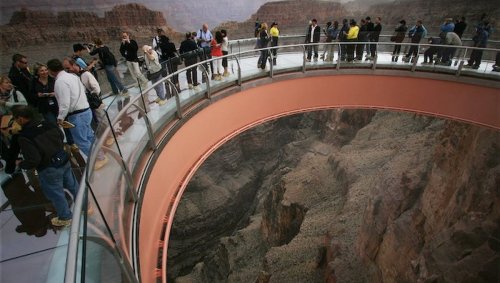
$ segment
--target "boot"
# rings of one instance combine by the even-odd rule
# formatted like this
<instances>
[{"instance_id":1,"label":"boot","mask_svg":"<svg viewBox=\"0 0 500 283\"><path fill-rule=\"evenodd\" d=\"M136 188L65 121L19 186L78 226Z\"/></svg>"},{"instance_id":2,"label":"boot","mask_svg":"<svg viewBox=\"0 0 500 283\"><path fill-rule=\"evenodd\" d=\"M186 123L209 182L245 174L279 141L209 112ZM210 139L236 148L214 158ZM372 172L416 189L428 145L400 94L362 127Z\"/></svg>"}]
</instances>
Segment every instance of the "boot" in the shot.
<instances>
[{"instance_id":1,"label":"boot","mask_svg":"<svg viewBox=\"0 0 500 283\"><path fill-rule=\"evenodd\" d=\"M276 58L273 58L273 64L275 67L277 63L276 62Z\"/></svg>"}]
</instances>

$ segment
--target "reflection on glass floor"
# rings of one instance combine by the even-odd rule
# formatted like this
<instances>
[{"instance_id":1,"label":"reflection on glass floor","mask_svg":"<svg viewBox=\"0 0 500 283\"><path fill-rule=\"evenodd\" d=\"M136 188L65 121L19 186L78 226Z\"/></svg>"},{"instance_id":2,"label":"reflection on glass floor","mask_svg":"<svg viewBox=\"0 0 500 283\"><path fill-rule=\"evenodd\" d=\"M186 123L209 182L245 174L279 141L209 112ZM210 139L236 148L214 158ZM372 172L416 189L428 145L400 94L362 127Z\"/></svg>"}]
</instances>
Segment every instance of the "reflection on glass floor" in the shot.
<instances>
[{"instance_id":1,"label":"reflection on glass floor","mask_svg":"<svg viewBox=\"0 0 500 283\"><path fill-rule=\"evenodd\" d=\"M0 282L62 282L62 278L53 278L64 274L60 271L56 272L50 268L63 268L66 256L68 229L55 232L49 230L45 236L38 238L15 232L16 226L20 224L8 205L0 214ZM99 201L105 215L115 214L119 219L122 215L123 207L118 209L117 200L125 197L115 195L125 193L119 180L109 178L109 176L121 176L113 171L121 171L120 166L113 159L100 170L95 172L91 181L94 188L113 188L114 191L95 189L96 196ZM117 140L125 160L129 162L137 162L141 154L140 150L147 141L146 127L144 119L138 117L138 111L131 109L129 115L135 121ZM175 99L169 99L165 105L160 106L154 102L156 95L155 90L150 90L146 97L149 102L149 108L148 116L153 126L153 130L157 131L164 123L161 119L176 111ZM278 50L277 65L273 67L275 73L285 72L289 69L298 70L303 64L303 54L299 52L286 52L286 50ZM257 68L258 52L254 51L239 59L239 64L242 78L257 77L264 72L270 72L269 62L265 70ZM186 72L181 72L179 78L181 91L179 95L183 105L205 94L206 84L201 84L198 92L187 87ZM229 59L229 66L230 76L224 77L222 81L210 80L210 85L215 88L219 85L223 85L229 82L234 83L238 78L238 65L235 59ZM412 63L392 62L390 53L379 54L377 64L385 67L411 70ZM462 73L474 73L500 77L500 73L491 72L492 62L484 61L478 70L463 68ZM459 67L455 65L450 66L428 65L422 66L423 56L422 55L416 65L422 71L448 70L453 72ZM118 111L116 100L126 101L124 97L111 96L105 99L105 103L110 105L108 112L111 118L115 117ZM334 62L327 62L321 60L306 63L306 69L314 69L315 67L336 66L338 57L336 52ZM371 68L372 61L362 61L354 63L341 62L341 68ZM137 86L129 89L130 96L139 96L139 90ZM0 180L2 184L9 176L1 170ZM127 233L127 227L117 227L119 233ZM5 204L7 200L1 192L0 197L1 204ZM198 81L201 83L202 74L198 69ZM320 55L324 52L320 47Z\"/></svg>"}]
</instances>

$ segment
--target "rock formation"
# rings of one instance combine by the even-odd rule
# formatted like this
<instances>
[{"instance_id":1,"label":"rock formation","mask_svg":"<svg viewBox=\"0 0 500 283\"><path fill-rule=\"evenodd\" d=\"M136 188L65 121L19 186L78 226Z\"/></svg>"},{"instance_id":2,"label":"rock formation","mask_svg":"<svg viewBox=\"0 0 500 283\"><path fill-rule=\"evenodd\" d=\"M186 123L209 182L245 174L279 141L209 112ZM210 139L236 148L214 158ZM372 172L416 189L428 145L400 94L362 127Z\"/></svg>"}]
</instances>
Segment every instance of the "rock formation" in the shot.
<instances>
[{"instance_id":1,"label":"rock formation","mask_svg":"<svg viewBox=\"0 0 500 283\"><path fill-rule=\"evenodd\" d=\"M99 17L95 12L59 12L55 14L51 12L35 10L30 10L24 9L13 14L9 23L1 28L0 35L2 39L0 48L4 49L13 49L25 46L30 46L34 45L41 46L48 44L63 42L90 42L95 38L99 37L105 41L120 39L120 32L125 30L131 32L135 38L150 38L156 34L156 28L161 27L166 31L168 35L179 38L180 35L175 32L168 26L166 21L161 12L156 11L152 11L141 5L138 4L117 5L110 11L105 12L104 17Z\"/></svg>"},{"instance_id":2,"label":"rock formation","mask_svg":"<svg viewBox=\"0 0 500 283\"><path fill-rule=\"evenodd\" d=\"M198 172L189 186L177 211L169 248L169 280L177 282L498 282L500 258L500 132L480 127L411 114L369 110L331 110L288 117L262 125L233 139L211 156Z\"/></svg>"}]
</instances>

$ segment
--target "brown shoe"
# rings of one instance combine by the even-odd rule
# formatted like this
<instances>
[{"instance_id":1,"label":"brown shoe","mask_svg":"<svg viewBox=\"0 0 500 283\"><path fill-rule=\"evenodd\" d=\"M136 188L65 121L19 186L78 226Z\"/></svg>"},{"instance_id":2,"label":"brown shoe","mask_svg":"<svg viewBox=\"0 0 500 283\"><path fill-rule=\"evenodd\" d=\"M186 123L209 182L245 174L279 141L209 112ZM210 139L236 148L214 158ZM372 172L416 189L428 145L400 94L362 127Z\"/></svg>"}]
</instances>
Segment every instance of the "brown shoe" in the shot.
<instances>
[{"instance_id":1,"label":"brown shoe","mask_svg":"<svg viewBox=\"0 0 500 283\"><path fill-rule=\"evenodd\" d=\"M62 220L57 217L51 219L51 224L56 227L67 227L71 225L72 221L72 219Z\"/></svg>"}]
</instances>

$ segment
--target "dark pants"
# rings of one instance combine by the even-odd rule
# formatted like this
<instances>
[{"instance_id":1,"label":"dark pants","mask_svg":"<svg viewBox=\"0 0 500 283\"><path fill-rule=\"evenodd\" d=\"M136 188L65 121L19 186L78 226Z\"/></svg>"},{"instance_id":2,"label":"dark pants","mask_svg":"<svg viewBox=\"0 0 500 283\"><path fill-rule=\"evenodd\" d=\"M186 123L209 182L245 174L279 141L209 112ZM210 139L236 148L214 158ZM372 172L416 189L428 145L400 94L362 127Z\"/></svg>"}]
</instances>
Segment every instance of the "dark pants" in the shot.
<instances>
[{"instance_id":1,"label":"dark pants","mask_svg":"<svg viewBox=\"0 0 500 283\"><path fill-rule=\"evenodd\" d=\"M339 52L339 56L340 60L344 61L345 59L346 61L347 51L347 45L343 44L341 44L340 47ZM341 41L344 42L346 41Z\"/></svg>"},{"instance_id":2,"label":"dark pants","mask_svg":"<svg viewBox=\"0 0 500 283\"><path fill-rule=\"evenodd\" d=\"M356 45L354 44L348 44L347 47L347 61L351 62L354 59L355 55L354 56ZM348 40L348 42L354 42L357 40Z\"/></svg>"},{"instance_id":3,"label":"dark pants","mask_svg":"<svg viewBox=\"0 0 500 283\"><path fill-rule=\"evenodd\" d=\"M10 174L14 173L14 172L16 168L16 161L19 155L20 151L20 147L18 143L18 135L16 134L17 135L12 135L10 140L8 149L6 152L2 152L2 156L6 162L5 171L5 173Z\"/></svg>"},{"instance_id":4,"label":"dark pants","mask_svg":"<svg viewBox=\"0 0 500 283\"><path fill-rule=\"evenodd\" d=\"M272 37L271 40L271 47L274 47L278 46L278 37ZM277 48L275 48L271 50L272 56L273 54L274 61L276 60L277 52Z\"/></svg>"},{"instance_id":5,"label":"dark pants","mask_svg":"<svg viewBox=\"0 0 500 283\"><path fill-rule=\"evenodd\" d=\"M454 56L456 49L457 48L451 47L447 47L443 49L442 56L442 62L444 63L448 63Z\"/></svg>"},{"instance_id":6,"label":"dark pants","mask_svg":"<svg viewBox=\"0 0 500 283\"><path fill-rule=\"evenodd\" d=\"M483 52L483 50L473 50L471 54L470 58L468 62L468 65L472 65L478 67L481 63Z\"/></svg>"},{"instance_id":7,"label":"dark pants","mask_svg":"<svg viewBox=\"0 0 500 283\"><path fill-rule=\"evenodd\" d=\"M197 72L197 67L191 67L193 68L189 68L186 72L186 75L188 84L193 84L194 86L198 85ZM192 58L187 58L184 60L186 68L187 67L197 63L197 61L196 57Z\"/></svg>"},{"instance_id":8,"label":"dark pants","mask_svg":"<svg viewBox=\"0 0 500 283\"><path fill-rule=\"evenodd\" d=\"M400 44L396 44L394 47L394 49L392 55L394 56L398 56L400 54L401 50L401 46Z\"/></svg>"},{"instance_id":9,"label":"dark pants","mask_svg":"<svg viewBox=\"0 0 500 283\"><path fill-rule=\"evenodd\" d=\"M209 47L203 47L203 53L200 54L200 61L204 61L210 59L212 59L211 52L211 48ZM210 65L210 70L208 69L208 65L207 63L203 64L203 65L208 73L210 71L213 75L213 63L211 60Z\"/></svg>"},{"instance_id":10,"label":"dark pants","mask_svg":"<svg viewBox=\"0 0 500 283\"><path fill-rule=\"evenodd\" d=\"M355 50L356 52L356 59L358 60L362 60L363 56L363 52L364 50L365 44L356 44Z\"/></svg>"},{"instance_id":11,"label":"dark pants","mask_svg":"<svg viewBox=\"0 0 500 283\"><path fill-rule=\"evenodd\" d=\"M413 57L417 56L418 52L418 45L414 45L410 46L409 50L406 56L408 57L415 56Z\"/></svg>"},{"instance_id":12,"label":"dark pants","mask_svg":"<svg viewBox=\"0 0 500 283\"><path fill-rule=\"evenodd\" d=\"M318 52L319 46L317 45L313 45L305 47L307 48L307 59L311 60L312 55L314 49L314 58L318 58L319 56Z\"/></svg>"},{"instance_id":13,"label":"dark pants","mask_svg":"<svg viewBox=\"0 0 500 283\"><path fill-rule=\"evenodd\" d=\"M379 41L377 40L378 41L373 40L372 42L374 42L374 44L370 44L370 51L371 57L375 57L376 55L377 48L377 44L375 44Z\"/></svg>"},{"instance_id":14,"label":"dark pants","mask_svg":"<svg viewBox=\"0 0 500 283\"><path fill-rule=\"evenodd\" d=\"M438 49L440 48L434 46L430 46L424 53L424 62L428 62L432 63L433 61L433 56L438 53Z\"/></svg>"},{"instance_id":15,"label":"dark pants","mask_svg":"<svg viewBox=\"0 0 500 283\"><path fill-rule=\"evenodd\" d=\"M258 61L260 68L265 69L268 57L269 50L262 50L259 52L261 52L260 56L258 60Z\"/></svg>"},{"instance_id":16,"label":"dark pants","mask_svg":"<svg viewBox=\"0 0 500 283\"><path fill-rule=\"evenodd\" d=\"M228 59L227 57L223 57L222 61L222 65L225 69L226 68L228 67ZM223 56L228 55L228 51L222 51Z\"/></svg>"}]
</instances>

